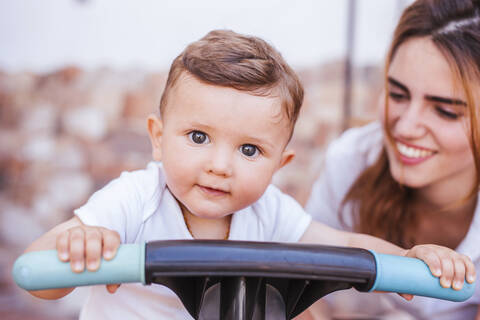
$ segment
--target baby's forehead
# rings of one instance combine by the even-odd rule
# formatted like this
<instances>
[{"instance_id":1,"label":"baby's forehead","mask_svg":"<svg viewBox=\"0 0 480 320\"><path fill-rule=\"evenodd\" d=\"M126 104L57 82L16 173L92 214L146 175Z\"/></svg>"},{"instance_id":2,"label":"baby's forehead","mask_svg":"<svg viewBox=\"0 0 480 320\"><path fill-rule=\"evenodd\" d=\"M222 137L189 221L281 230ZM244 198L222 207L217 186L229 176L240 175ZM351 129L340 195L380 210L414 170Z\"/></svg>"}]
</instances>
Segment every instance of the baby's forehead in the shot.
<instances>
[{"instance_id":1,"label":"baby's forehead","mask_svg":"<svg viewBox=\"0 0 480 320\"><path fill-rule=\"evenodd\" d=\"M229 95L232 101L240 97L241 101L249 102L255 104L259 104L257 101L263 100L268 102L270 112L268 114L262 113L264 117L268 115L268 118L280 124L284 121L290 122L287 98L282 93L280 88L276 87L271 88L267 87L251 88L236 88L232 86L212 84L203 81L188 73L184 72L179 77L174 85L170 89L169 96L172 96L168 100L172 103L167 103L166 108L173 110L177 107L180 101L189 100L189 102L201 102L206 99L220 99L229 100L224 98ZM249 96L252 98L248 100L243 97ZM260 116L260 114L256 113L251 116ZM234 110L232 110L232 116L234 116ZM261 104L264 105L263 101Z\"/></svg>"},{"instance_id":2,"label":"baby's forehead","mask_svg":"<svg viewBox=\"0 0 480 320\"><path fill-rule=\"evenodd\" d=\"M193 126L220 131L226 133L245 136L249 135L253 136L257 135L274 139L289 139L291 132L291 123L281 98L272 91L270 94L259 94L227 87L207 84L196 81L185 81L174 88L168 100L164 114L164 119L166 123L173 121L182 126Z\"/></svg>"}]
</instances>

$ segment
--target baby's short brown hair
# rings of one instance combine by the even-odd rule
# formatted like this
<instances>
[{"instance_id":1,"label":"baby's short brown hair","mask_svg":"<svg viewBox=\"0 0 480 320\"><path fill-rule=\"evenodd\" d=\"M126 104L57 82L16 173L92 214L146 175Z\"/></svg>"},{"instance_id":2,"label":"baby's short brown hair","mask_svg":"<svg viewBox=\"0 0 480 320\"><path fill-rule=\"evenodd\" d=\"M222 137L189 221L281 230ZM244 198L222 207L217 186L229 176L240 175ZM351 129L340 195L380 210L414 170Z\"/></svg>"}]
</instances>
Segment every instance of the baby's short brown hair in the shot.
<instances>
[{"instance_id":1,"label":"baby's short brown hair","mask_svg":"<svg viewBox=\"0 0 480 320\"><path fill-rule=\"evenodd\" d=\"M169 93L182 74L186 73L192 75L197 79L209 84L232 88L263 96L278 94L282 102L282 107L290 122L292 130L297 119L303 100L304 92L303 87L295 73L285 61L279 52L266 42L257 37L243 35L227 30L214 30L199 40L190 44L172 63L165 88L160 103L160 113L163 114L168 98Z\"/></svg>"}]
</instances>

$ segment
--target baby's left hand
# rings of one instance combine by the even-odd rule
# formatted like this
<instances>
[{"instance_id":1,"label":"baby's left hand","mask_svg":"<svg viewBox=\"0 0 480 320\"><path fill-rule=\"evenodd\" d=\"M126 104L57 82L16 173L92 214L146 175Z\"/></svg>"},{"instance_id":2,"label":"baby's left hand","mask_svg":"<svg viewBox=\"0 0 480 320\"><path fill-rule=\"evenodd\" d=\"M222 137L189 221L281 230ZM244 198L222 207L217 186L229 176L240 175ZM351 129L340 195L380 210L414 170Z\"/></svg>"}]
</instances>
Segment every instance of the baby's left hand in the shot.
<instances>
[{"instance_id":1,"label":"baby's left hand","mask_svg":"<svg viewBox=\"0 0 480 320\"><path fill-rule=\"evenodd\" d=\"M465 278L468 283L473 283L476 277L476 273L474 264L468 256L458 253L451 249L441 246L428 244L430 245L418 245L406 251L404 255L408 257L418 258L424 261L428 265L430 270L433 275L440 278L440 283L442 287L447 288L451 287L455 290L461 290L463 286ZM411 300L414 296L406 294L401 294L406 300Z\"/></svg>"}]
</instances>

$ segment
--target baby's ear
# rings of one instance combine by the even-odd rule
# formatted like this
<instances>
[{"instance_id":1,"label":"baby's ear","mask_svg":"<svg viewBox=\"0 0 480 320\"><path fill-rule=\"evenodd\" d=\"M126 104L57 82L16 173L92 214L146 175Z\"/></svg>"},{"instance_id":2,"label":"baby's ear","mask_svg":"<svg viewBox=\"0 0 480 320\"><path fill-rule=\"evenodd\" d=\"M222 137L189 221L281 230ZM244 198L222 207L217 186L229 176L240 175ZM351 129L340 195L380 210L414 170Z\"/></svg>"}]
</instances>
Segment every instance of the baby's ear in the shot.
<instances>
[{"instance_id":1,"label":"baby's ear","mask_svg":"<svg viewBox=\"0 0 480 320\"><path fill-rule=\"evenodd\" d=\"M295 154L294 150L290 149L287 149L283 151L281 159L278 167L277 170L283 167L292 161L295 156Z\"/></svg>"},{"instance_id":2,"label":"baby's ear","mask_svg":"<svg viewBox=\"0 0 480 320\"><path fill-rule=\"evenodd\" d=\"M152 147L152 156L155 161L161 161L161 148L163 129L163 121L157 116L152 114L147 117L147 128L149 135Z\"/></svg>"}]
</instances>

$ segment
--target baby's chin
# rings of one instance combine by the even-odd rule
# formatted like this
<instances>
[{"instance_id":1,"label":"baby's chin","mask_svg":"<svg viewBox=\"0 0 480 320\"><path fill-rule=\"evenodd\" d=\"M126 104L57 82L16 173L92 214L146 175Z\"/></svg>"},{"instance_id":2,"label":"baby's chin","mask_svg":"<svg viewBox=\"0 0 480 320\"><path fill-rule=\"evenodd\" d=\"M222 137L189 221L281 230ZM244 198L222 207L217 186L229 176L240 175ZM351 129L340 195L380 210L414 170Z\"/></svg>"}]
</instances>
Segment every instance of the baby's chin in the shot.
<instances>
[{"instance_id":1,"label":"baby's chin","mask_svg":"<svg viewBox=\"0 0 480 320\"><path fill-rule=\"evenodd\" d=\"M234 213L232 211L228 211L209 208L198 208L192 207L194 208L187 208L190 213L195 216L199 218L206 219L220 219L228 216Z\"/></svg>"}]
</instances>

